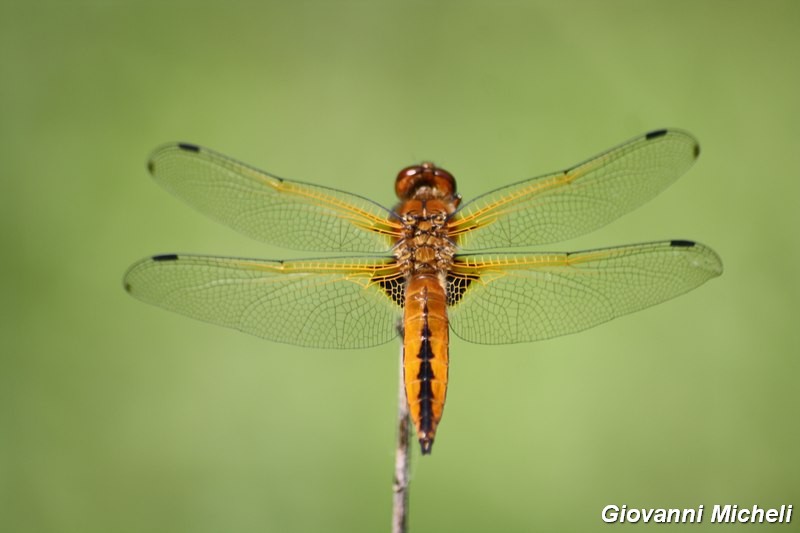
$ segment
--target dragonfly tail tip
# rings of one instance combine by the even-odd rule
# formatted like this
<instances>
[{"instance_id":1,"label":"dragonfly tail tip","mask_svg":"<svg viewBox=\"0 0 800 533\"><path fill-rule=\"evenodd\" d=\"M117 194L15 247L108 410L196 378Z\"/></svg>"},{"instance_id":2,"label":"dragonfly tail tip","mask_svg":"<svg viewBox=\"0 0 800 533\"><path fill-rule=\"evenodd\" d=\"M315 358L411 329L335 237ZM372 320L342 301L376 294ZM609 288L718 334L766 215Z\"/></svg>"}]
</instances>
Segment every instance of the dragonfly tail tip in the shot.
<instances>
[{"instance_id":1,"label":"dragonfly tail tip","mask_svg":"<svg viewBox=\"0 0 800 533\"><path fill-rule=\"evenodd\" d=\"M431 438L421 438L419 442L420 442L421 450L422 455L429 455L432 449L433 439Z\"/></svg>"}]
</instances>

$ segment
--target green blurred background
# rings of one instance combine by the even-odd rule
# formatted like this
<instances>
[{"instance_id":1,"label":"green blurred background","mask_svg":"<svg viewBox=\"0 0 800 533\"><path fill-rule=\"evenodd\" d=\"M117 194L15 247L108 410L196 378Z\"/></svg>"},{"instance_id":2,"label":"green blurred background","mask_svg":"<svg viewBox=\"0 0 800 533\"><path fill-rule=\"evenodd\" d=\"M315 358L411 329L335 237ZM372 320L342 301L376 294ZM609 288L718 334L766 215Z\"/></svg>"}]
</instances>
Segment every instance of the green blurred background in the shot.
<instances>
[{"instance_id":1,"label":"green blurred background","mask_svg":"<svg viewBox=\"0 0 800 533\"><path fill-rule=\"evenodd\" d=\"M0 323L0 530L11 532L219 532L386 531L390 516L398 344L353 352L304 349L275 344L148 307L124 294L120 279L130 263L146 255L173 251L282 259L302 255L253 242L201 216L153 184L143 166L150 149L169 140L197 142L279 175L359 192L384 204L392 204L392 179L399 168L429 158L455 173L465 199L502 184L570 165L639 133L661 127L683 127L701 139L702 157L686 176L647 206L586 237L547 248L565 250L670 238L694 239L711 245L726 263L724 276L683 297L583 333L536 344L484 347L453 339L449 402L432 457L413 457L410 531L592 531L606 528L599 514L605 504L651 507L794 504L800 512L798 401L800 179L798 175L800 6L797 2L533 2L3 2L0 11L0 118L2 319Z\"/></svg>"}]
</instances>

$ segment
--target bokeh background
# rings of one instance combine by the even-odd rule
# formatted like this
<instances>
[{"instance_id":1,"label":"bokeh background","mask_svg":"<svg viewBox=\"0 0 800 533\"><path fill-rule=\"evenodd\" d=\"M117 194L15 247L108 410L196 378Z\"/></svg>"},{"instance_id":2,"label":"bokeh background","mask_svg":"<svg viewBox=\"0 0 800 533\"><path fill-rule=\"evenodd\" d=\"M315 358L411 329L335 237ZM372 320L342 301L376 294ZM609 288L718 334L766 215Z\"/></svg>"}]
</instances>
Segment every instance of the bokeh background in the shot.
<instances>
[{"instance_id":1,"label":"bokeh background","mask_svg":"<svg viewBox=\"0 0 800 533\"><path fill-rule=\"evenodd\" d=\"M694 239L710 245L724 258L725 274L688 295L577 335L534 344L487 347L452 341L451 391L433 455L422 459L414 447L410 531L593 531L608 527L599 519L602 506L661 507L800 505L798 404L800 168L799 161L800 4L792 1L420 2L28 2L5 0L0 4L0 199L2 295L0 333L0 530L11 532L219 532L385 531L390 522L398 343L360 351L310 350L275 344L149 307L124 294L120 279L130 263L153 253L182 252L273 258L302 256L249 240L201 216L151 182L143 165L150 150L165 141L184 140L206 145L279 175L355 191L392 205L392 180L399 167L430 158L453 172L466 199L502 184L568 166L633 136L660 127L683 127L701 139L702 157L685 177L649 204L598 232L548 249L567 250L670 238Z\"/></svg>"}]
</instances>

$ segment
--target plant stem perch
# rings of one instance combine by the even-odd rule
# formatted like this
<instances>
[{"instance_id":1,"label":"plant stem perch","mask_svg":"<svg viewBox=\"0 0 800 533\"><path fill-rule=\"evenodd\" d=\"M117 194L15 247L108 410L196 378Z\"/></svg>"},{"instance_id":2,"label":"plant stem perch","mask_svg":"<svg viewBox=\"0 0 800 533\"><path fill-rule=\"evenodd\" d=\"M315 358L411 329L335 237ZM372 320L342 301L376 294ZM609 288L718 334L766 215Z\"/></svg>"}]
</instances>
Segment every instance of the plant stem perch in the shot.
<instances>
[{"instance_id":1,"label":"plant stem perch","mask_svg":"<svg viewBox=\"0 0 800 533\"><path fill-rule=\"evenodd\" d=\"M395 470L393 486L393 502L392 533L406 533L407 529L409 480L409 414L403 379L402 352L401 346L398 403L397 430L397 442L395 462Z\"/></svg>"}]
</instances>

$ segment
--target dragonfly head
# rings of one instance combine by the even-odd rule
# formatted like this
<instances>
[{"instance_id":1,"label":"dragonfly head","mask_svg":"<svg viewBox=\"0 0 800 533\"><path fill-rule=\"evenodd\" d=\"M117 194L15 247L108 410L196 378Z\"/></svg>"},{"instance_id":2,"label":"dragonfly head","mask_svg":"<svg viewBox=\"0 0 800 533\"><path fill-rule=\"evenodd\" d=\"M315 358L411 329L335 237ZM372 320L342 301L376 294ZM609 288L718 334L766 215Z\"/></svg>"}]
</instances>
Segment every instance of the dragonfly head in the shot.
<instances>
[{"instance_id":1,"label":"dragonfly head","mask_svg":"<svg viewBox=\"0 0 800 533\"><path fill-rule=\"evenodd\" d=\"M400 200L421 199L442 199L449 200L457 197L455 179L449 172L429 162L407 167L400 171L396 179L395 188L396 194Z\"/></svg>"}]
</instances>

